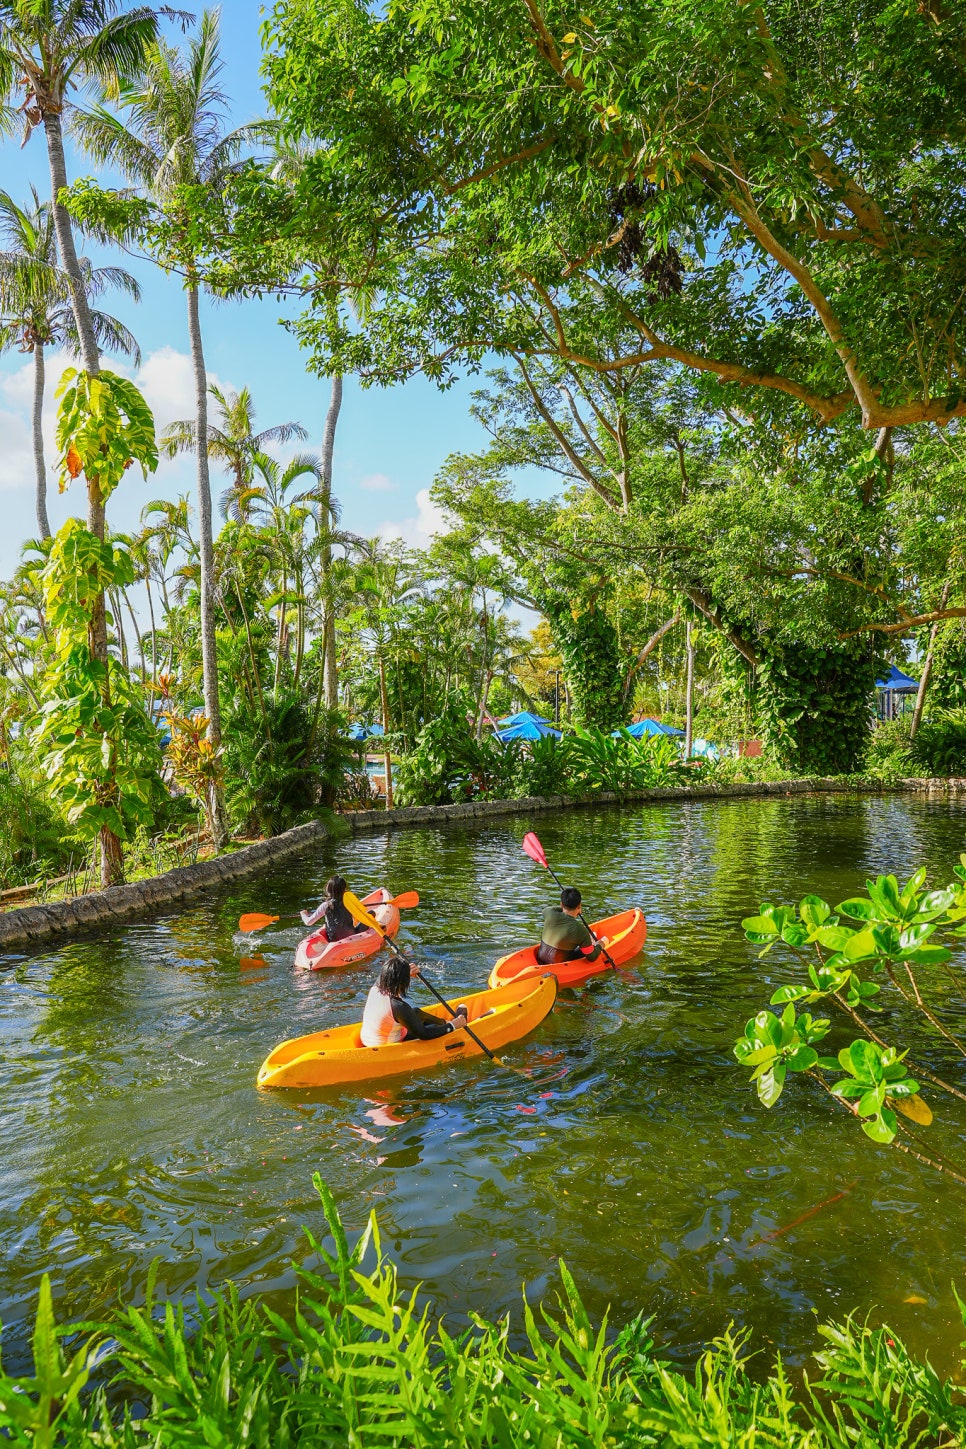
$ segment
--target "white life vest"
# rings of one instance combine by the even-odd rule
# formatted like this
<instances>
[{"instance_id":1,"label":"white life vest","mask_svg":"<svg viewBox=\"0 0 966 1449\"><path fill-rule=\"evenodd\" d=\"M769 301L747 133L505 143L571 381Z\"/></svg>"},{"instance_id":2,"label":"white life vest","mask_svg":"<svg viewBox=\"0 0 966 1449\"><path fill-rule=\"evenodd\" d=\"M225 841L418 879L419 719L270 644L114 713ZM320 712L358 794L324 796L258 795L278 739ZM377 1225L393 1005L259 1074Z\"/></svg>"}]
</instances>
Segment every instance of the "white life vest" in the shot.
<instances>
[{"instance_id":1,"label":"white life vest","mask_svg":"<svg viewBox=\"0 0 966 1449\"><path fill-rule=\"evenodd\" d=\"M365 1006L361 1028L361 1044L366 1047L375 1047L403 1041L407 1035L406 1028L396 1021L392 1013L391 997L381 991L377 982L370 989Z\"/></svg>"}]
</instances>

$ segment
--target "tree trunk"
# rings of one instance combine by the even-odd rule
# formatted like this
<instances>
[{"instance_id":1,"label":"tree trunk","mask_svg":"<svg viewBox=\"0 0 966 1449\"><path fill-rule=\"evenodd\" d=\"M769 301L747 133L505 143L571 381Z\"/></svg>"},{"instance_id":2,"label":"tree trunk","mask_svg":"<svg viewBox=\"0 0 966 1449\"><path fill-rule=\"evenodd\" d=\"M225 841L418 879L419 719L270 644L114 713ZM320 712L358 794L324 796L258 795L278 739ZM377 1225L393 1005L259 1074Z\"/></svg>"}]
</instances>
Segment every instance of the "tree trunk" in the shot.
<instances>
[{"instance_id":1,"label":"tree trunk","mask_svg":"<svg viewBox=\"0 0 966 1449\"><path fill-rule=\"evenodd\" d=\"M686 627L686 640L687 662L685 711L686 715L684 752L686 761L692 757L693 734L693 703L695 650L692 627L690 621Z\"/></svg>"},{"instance_id":2,"label":"tree trunk","mask_svg":"<svg viewBox=\"0 0 966 1449\"><path fill-rule=\"evenodd\" d=\"M388 736L388 706L384 659L380 653L379 664L383 734ZM393 806L392 777L392 769L390 751L387 743L384 749L384 757L386 792L386 811L392 810Z\"/></svg>"},{"instance_id":3,"label":"tree trunk","mask_svg":"<svg viewBox=\"0 0 966 1449\"><path fill-rule=\"evenodd\" d=\"M343 381L341 374L334 374L331 381L331 394L323 434L321 457L322 485L318 516L319 532L327 535L333 527L332 502L332 478L335 434L342 403ZM334 709L338 708L338 665L336 649L334 602L331 578L332 550L327 540L323 545L320 558L324 604L324 636L323 640L325 699L326 708Z\"/></svg>"},{"instance_id":4,"label":"tree trunk","mask_svg":"<svg viewBox=\"0 0 966 1449\"><path fill-rule=\"evenodd\" d=\"M88 373L95 375L100 372L100 356L94 333L89 302L78 261L69 213L58 199L60 191L68 186L63 144L61 117L58 111L49 111L44 115L52 193L52 207L54 224L61 264L68 277L83 366Z\"/></svg>"},{"instance_id":5,"label":"tree trunk","mask_svg":"<svg viewBox=\"0 0 966 1449\"><path fill-rule=\"evenodd\" d=\"M199 295L197 285L187 288L188 327L195 387L196 470L199 536L201 637L205 712L208 722L208 738L215 752L221 748L221 727L214 604L214 561L212 511L208 450L208 415L207 408L208 388L199 313ZM209 791L208 824L215 850L219 851L227 842L228 832L222 788L217 783Z\"/></svg>"},{"instance_id":6,"label":"tree trunk","mask_svg":"<svg viewBox=\"0 0 966 1449\"><path fill-rule=\"evenodd\" d=\"M910 729L910 739L914 739L921 724L926 696L930 682L940 621L936 621L930 629L929 642L917 693L916 701ZM947 605L952 585L948 580L944 585L942 593L940 607L944 609Z\"/></svg>"},{"instance_id":7,"label":"tree trunk","mask_svg":"<svg viewBox=\"0 0 966 1449\"><path fill-rule=\"evenodd\" d=\"M42 419L45 390L45 361L44 344L38 340L34 342L33 446L36 482L36 513L40 539L45 540L51 536L46 503L47 483L42 424Z\"/></svg>"},{"instance_id":8,"label":"tree trunk","mask_svg":"<svg viewBox=\"0 0 966 1449\"><path fill-rule=\"evenodd\" d=\"M58 198L61 190L68 186L63 144L61 117L58 111L50 110L45 113L44 122L51 182L53 219L61 265L67 274L71 291L72 308L79 338L83 368L94 377L100 372L100 358L93 327L90 307L78 261L69 214ZM110 704L109 658L104 593L100 592L93 597L90 627L90 645L93 657L105 670L104 703ZM123 854L120 840L107 826L100 829L100 858L102 887L123 881ZM102 543L105 537L105 509L97 476L87 476L88 528Z\"/></svg>"}]
</instances>

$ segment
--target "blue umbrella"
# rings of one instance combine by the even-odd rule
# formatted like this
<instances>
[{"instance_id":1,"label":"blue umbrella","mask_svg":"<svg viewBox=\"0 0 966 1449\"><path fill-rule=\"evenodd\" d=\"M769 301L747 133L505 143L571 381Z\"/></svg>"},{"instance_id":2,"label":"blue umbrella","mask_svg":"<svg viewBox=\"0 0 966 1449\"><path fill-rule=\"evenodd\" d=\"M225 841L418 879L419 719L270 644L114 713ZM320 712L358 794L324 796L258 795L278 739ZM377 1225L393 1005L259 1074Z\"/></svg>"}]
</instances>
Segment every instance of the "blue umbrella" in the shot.
<instances>
[{"instance_id":1,"label":"blue umbrella","mask_svg":"<svg viewBox=\"0 0 966 1449\"><path fill-rule=\"evenodd\" d=\"M347 736L351 741L362 742L371 737L384 735L383 725L376 723L370 725L358 723L351 726L347 732Z\"/></svg>"},{"instance_id":2,"label":"blue umbrella","mask_svg":"<svg viewBox=\"0 0 966 1449\"><path fill-rule=\"evenodd\" d=\"M507 728L496 732L496 737L505 743L515 741L531 741L547 737L561 739L561 732L547 724L532 719L514 724Z\"/></svg>"},{"instance_id":3,"label":"blue umbrella","mask_svg":"<svg viewBox=\"0 0 966 1449\"><path fill-rule=\"evenodd\" d=\"M897 693L907 693L918 692L918 682L905 674L893 665L890 669L889 674L885 679L877 680L877 689L884 691L889 691Z\"/></svg>"},{"instance_id":4,"label":"blue umbrella","mask_svg":"<svg viewBox=\"0 0 966 1449\"><path fill-rule=\"evenodd\" d=\"M550 724L549 720L532 712L525 710L499 720L498 723L501 729L506 729L525 724L546 725Z\"/></svg>"},{"instance_id":5,"label":"blue umbrella","mask_svg":"<svg viewBox=\"0 0 966 1449\"><path fill-rule=\"evenodd\" d=\"M670 725L662 723L652 718L647 718L626 727L627 732L637 739L650 735L657 735L683 737L684 731ZM621 731L614 731L615 735Z\"/></svg>"}]
</instances>

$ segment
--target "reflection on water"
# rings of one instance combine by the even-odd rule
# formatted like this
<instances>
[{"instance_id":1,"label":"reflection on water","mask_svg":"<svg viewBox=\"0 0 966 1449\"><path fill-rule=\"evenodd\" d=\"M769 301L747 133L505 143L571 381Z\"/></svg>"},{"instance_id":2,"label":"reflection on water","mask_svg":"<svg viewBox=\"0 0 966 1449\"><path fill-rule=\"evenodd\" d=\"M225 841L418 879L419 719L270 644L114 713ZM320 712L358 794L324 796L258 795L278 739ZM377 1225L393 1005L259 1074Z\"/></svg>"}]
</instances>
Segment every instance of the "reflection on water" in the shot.
<instances>
[{"instance_id":1,"label":"reflection on water","mask_svg":"<svg viewBox=\"0 0 966 1449\"><path fill-rule=\"evenodd\" d=\"M541 819L538 831L559 874L580 884L596 915L640 902L649 918L648 949L639 962L561 997L550 1019L505 1055L527 1078L482 1061L351 1092L257 1093L256 1067L278 1040L359 1017L374 963L311 975L291 970L299 929L276 927L256 941L234 935L241 911L268 908L284 917L317 895L337 865L360 894L378 884L421 891L421 908L404 916L403 935L450 994L481 988L496 955L532 939L550 894L547 877L519 853L523 819L343 841L181 913L15 961L0 976L0 1037L5 1071L0 1168L0 1306L7 1363L17 1365L41 1273L50 1271L61 1313L94 1314L137 1289L156 1255L169 1292L212 1289L229 1276L285 1301L307 1250L299 1225L321 1225L311 1174L321 1171L356 1229L374 1205L407 1282L420 1282L451 1314L516 1308L522 1279L532 1299L553 1285L558 1257L565 1257L597 1315L610 1303L618 1323L641 1310L657 1315L661 1344L682 1358L732 1320L753 1325L759 1342L799 1355L814 1344L814 1315L876 1308L942 1368L953 1362L959 1338L949 1280L965 1286L966 1191L867 1141L806 1086L794 1082L774 1113L761 1110L729 1053L735 1035L789 972L775 956L759 963L737 924L760 901L796 898L807 891L842 900L876 872L927 866L933 881L945 880L963 845L964 809L953 802L835 797L652 805ZM932 1099L938 1115L931 1141L954 1157L966 1159L964 1105ZM950 1076L958 1071L931 1037L916 1041L916 1056ZM947 984L943 1012L964 1030L966 1005ZM910 1036L896 1012L885 1011L878 1030Z\"/></svg>"}]
</instances>

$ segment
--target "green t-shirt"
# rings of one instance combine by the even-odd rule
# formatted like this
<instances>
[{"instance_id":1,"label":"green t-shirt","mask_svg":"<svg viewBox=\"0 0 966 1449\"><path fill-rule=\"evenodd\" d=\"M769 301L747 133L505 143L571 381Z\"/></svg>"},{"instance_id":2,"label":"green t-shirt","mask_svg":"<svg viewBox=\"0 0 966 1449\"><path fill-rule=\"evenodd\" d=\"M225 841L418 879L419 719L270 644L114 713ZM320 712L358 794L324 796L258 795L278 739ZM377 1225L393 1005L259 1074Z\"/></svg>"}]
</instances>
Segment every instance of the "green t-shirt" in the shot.
<instances>
[{"instance_id":1,"label":"green t-shirt","mask_svg":"<svg viewBox=\"0 0 966 1449\"><path fill-rule=\"evenodd\" d=\"M584 922L568 914L562 907L556 906L546 911L542 931L542 942L548 946L562 950L575 951L594 943L590 932ZM600 953L600 947L596 945L594 950L586 954L586 960L595 960Z\"/></svg>"}]
</instances>

